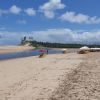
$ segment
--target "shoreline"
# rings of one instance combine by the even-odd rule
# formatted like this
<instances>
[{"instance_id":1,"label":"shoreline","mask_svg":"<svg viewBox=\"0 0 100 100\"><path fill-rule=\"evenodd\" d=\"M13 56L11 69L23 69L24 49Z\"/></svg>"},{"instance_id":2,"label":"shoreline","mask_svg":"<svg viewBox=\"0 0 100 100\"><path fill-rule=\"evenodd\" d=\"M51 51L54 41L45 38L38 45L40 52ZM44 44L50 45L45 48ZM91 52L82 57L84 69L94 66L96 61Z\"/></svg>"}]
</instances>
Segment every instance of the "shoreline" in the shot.
<instances>
[{"instance_id":1,"label":"shoreline","mask_svg":"<svg viewBox=\"0 0 100 100\"><path fill-rule=\"evenodd\" d=\"M33 57L21 58L4 61L0 62L0 79L3 81L0 81L0 90L1 88L0 95L0 99L4 99L5 98L11 100L23 100L21 99L27 100L33 98L35 100L43 98L43 100L47 100L55 89L58 88L59 84L67 73L69 73L73 70L77 68L78 65L82 62L82 58L86 57L84 55L80 55L75 53L69 53L67 54L58 54L48 55L44 58L38 58L37 56Z\"/></svg>"},{"instance_id":2,"label":"shoreline","mask_svg":"<svg viewBox=\"0 0 100 100\"><path fill-rule=\"evenodd\" d=\"M2 54L13 53L25 51L32 50L34 49L34 47L28 46L0 46L0 54Z\"/></svg>"}]
</instances>

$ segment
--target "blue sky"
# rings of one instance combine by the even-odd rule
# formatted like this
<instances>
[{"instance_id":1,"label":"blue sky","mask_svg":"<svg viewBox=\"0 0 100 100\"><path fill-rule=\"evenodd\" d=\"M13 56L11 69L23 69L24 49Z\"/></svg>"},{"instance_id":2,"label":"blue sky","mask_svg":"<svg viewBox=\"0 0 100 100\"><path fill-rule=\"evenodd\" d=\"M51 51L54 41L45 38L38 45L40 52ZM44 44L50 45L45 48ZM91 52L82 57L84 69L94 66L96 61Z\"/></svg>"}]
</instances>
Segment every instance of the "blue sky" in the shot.
<instances>
[{"instance_id":1,"label":"blue sky","mask_svg":"<svg viewBox=\"0 0 100 100\"><path fill-rule=\"evenodd\" d=\"M99 41L100 35L100 15L99 11L100 7L100 0L0 0L0 34L2 38L0 40L0 45L5 44L15 44L19 43L21 37L22 37L25 35L34 37L34 39L41 41L59 42L68 43L87 43L100 44L100 39ZM12 36L12 40L11 38Z\"/></svg>"}]
</instances>

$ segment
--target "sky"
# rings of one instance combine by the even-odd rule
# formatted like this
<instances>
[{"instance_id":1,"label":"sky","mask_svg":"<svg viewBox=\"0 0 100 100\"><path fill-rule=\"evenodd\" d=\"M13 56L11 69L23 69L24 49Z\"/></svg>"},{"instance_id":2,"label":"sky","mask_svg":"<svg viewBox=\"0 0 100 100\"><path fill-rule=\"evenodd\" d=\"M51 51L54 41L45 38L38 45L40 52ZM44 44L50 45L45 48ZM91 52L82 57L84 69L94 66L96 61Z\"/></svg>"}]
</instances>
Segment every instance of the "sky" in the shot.
<instances>
[{"instance_id":1,"label":"sky","mask_svg":"<svg viewBox=\"0 0 100 100\"><path fill-rule=\"evenodd\" d=\"M19 44L22 37L26 35L27 36L33 36L34 40L41 41L53 42L68 43L75 43L94 44L100 44L100 11L99 13L100 5L100 0L0 0L0 45L8 45Z\"/></svg>"}]
</instances>

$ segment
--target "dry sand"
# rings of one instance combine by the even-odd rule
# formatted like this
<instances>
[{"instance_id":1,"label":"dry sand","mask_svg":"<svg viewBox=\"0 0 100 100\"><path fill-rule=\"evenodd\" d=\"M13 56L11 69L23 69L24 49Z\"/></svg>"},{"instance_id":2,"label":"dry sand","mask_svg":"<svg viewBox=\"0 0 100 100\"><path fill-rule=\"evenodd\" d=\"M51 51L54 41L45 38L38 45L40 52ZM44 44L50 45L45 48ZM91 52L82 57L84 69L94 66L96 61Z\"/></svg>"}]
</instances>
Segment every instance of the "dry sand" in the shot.
<instances>
[{"instance_id":1,"label":"dry sand","mask_svg":"<svg viewBox=\"0 0 100 100\"><path fill-rule=\"evenodd\" d=\"M71 53L67 54L49 55L44 58L32 57L22 58L10 60L0 62L0 100L46 100L50 99L54 100L58 100L58 99L51 99L53 98L52 92L54 95L55 91L59 90L59 86L68 74L72 73L84 60L86 56L87 55L81 55L73 53ZM65 100L76 100L74 99L64 99ZM60 100L64 100L63 99L59 99ZM58 98L58 96L56 97ZM60 94L60 91L59 92Z\"/></svg>"},{"instance_id":2,"label":"dry sand","mask_svg":"<svg viewBox=\"0 0 100 100\"><path fill-rule=\"evenodd\" d=\"M33 47L29 46L0 46L0 54L11 53L15 52L19 52L33 49Z\"/></svg>"},{"instance_id":3,"label":"dry sand","mask_svg":"<svg viewBox=\"0 0 100 100\"><path fill-rule=\"evenodd\" d=\"M50 96L49 100L100 100L100 53L98 53L94 52L96 53L91 53L86 55L85 59L83 61L79 66L80 67L78 67L70 73L66 75L62 82L59 86L53 93L51 97Z\"/></svg>"}]
</instances>

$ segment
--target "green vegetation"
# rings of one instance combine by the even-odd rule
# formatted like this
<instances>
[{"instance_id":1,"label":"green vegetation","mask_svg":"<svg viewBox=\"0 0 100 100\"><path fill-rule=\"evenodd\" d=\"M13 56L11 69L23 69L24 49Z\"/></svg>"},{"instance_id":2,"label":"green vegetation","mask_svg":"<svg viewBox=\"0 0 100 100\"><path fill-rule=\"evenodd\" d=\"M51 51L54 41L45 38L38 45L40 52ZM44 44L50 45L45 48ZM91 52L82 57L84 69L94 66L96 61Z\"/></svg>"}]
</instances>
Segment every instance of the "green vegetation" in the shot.
<instances>
[{"instance_id":1,"label":"green vegetation","mask_svg":"<svg viewBox=\"0 0 100 100\"><path fill-rule=\"evenodd\" d=\"M31 38L30 36L27 40L27 38L25 35L21 40L21 45L27 45L27 44L37 48L42 48L40 47L44 48L42 47L56 48L79 48L85 45L86 46L90 47L91 48L100 47L100 45L94 45L80 44L73 44L59 43L55 43L45 42L41 42L33 40L32 36Z\"/></svg>"},{"instance_id":2,"label":"green vegetation","mask_svg":"<svg viewBox=\"0 0 100 100\"><path fill-rule=\"evenodd\" d=\"M84 44L69 44L59 43L55 43L45 42L31 41L25 41L27 42L31 43L29 44L35 47L44 47L57 48L79 48L85 45L86 44L82 45ZM85 46L92 47L100 47L100 45L87 45Z\"/></svg>"}]
</instances>

